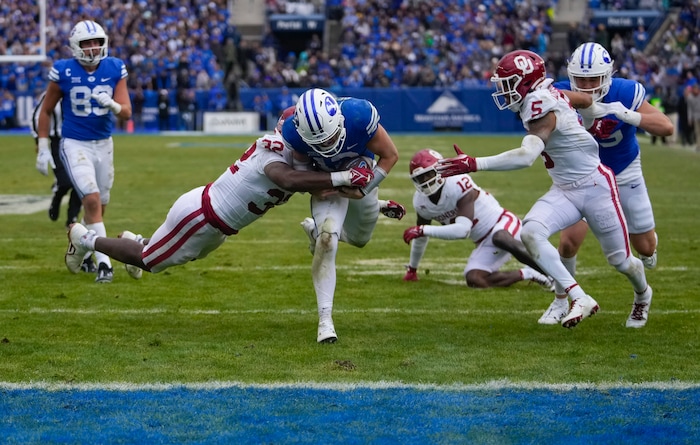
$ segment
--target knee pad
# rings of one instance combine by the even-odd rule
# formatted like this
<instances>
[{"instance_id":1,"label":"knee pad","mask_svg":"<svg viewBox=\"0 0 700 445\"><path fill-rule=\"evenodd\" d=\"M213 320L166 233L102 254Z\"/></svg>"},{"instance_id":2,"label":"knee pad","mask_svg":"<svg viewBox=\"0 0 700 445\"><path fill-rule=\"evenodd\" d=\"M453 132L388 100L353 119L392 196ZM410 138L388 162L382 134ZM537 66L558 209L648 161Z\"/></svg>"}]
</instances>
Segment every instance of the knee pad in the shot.
<instances>
[{"instance_id":1,"label":"knee pad","mask_svg":"<svg viewBox=\"0 0 700 445\"><path fill-rule=\"evenodd\" d=\"M331 252L337 250L338 244L338 237L336 234L322 231L318 236L317 243L317 248L321 248L325 252Z\"/></svg>"},{"instance_id":2,"label":"knee pad","mask_svg":"<svg viewBox=\"0 0 700 445\"><path fill-rule=\"evenodd\" d=\"M528 221L522 228L521 236L521 240L528 249L529 250L535 246L538 241L544 240L548 240L548 231L546 227L540 223L532 221Z\"/></svg>"},{"instance_id":3,"label":"knee pad","mask_svg":"<svg viewBox=\"0 0 700 445\"><path fill-rule=\"evenodd\" d=\"M607 259L609 264L615 268L618 271L624 274L628 271L631 265L630 257L621 251L611 254Z\"/></svg>"}]
</instances>

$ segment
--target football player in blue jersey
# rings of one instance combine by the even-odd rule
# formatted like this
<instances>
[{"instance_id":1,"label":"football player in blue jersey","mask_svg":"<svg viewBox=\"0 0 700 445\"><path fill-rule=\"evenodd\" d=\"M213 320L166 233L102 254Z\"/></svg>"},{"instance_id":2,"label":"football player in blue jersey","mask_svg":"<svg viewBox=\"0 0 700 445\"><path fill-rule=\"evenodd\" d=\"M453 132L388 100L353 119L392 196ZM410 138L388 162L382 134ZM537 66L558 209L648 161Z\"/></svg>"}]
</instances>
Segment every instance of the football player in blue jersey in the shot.
<instances>
[{"instance_id":1,"label":"football player in blue jersey","mask_svg":"<svg viewBox=\"0 0 700 445\"><path fill-rule=\"evenodd\" d=\"M326 90L313 88L303 93L298 100L293 118L286 120L282 128L282 135L286 145L294 150L295 160L308 164L307 168L330 172L346 170L354 162L365 162L371 165L374 177L365 187L351 189L346 187L325 193L312 194L311 201L312 218L305 218L302 225L310 240L310 249L314 256L312 264L312 277L317 299L319 319L317 338L318 343L334 343L337 339L332 316L332 311L336 281L335 259L340 240L357 247L364 247L370 240L380 211L387 216L399 219L405 215L405 207L393 201L379 201L378 196L378 186L398 161L398 151L390 136L379 122L380 118L375 106L367 100L349 97L337 99ZM348 196L358 196L362 199L348 199Z\"/></svg>"},{"instance_id":2,"label":"football player in blue jersey","mask_svg":"<svg viewBox=\"0 0 700 445\"><path fill-rule=\"evenodd\" d=\"M675 128L669 118L645 99L645 88L637 81L621 78L613 78L613 61L606 49L598 43L586 42L574 50L567 66L569 80L553 84L559 89L582 92L592 95L594 101L606 107L610 114L585 124L599 145L599 155L602 163L611 168L616 176L622 206L627 222L631 244L637 252L646 268L655 268L657 261L656 245L658 241L652 208L642 170L639 143L636 136L638 128L658 137L671 136ZM563 262L573 275L576 268L576 255L584 239L588 229L587 223L583 220L563 230L560 236L559 252ZM646 325L650 301L639 301L635 298L632 311L625 326L638 328ZM552 305L559 303L563 308L566 303L564 292L557 292L560 301L555 300ZM544 314L559 314L563 311L552 311L550 307Z\"/></svg>"},{"instance_id":3,"label":"football player in blue jersey","mask_svg":"<svg viewBox=\"0 0 700 445\"><path fill-rule=\"evenodd\" d=\"M69 44L74 58L56 61L49 73L49 83L38 123L38 149L37 168L43 167L50 160L49 135L50 117L55 106L60 100L63 116L62 137L60 155L72 183L82 200L86 227L101 236L107 236L103 218L105 208L109 201L114 175L112 130L114 125L112 114L121 119L129 119L133 111L126 84L127 70L123 60L108 56L108 38L103 28L94 21L84 20L76 24L69 37ZM112 282L113 272L110 257L100 252L94 252L98 264L96 282L103 283Z\"/></svg>"}]
</instances>

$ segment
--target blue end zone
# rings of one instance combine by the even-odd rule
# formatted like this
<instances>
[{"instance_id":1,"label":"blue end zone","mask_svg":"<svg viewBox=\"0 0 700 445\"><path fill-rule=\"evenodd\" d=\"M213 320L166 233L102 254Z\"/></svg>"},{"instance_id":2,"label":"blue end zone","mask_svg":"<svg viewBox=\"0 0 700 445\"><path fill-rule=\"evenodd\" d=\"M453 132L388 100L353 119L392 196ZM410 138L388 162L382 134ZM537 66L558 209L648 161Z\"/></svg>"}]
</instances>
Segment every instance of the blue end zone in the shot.
<instances>
[{"instance_id":1,"label":"blue end zone","mask_svg":"<svg viewBox=\"0 0 700 445\"><path fill-rule=\"evenodd\" d=\"M430 443L544 443L617 444L700 443L700 388L684 390L616 389L535 390L481 390L471 391L425 390L406 388L340 390L254 387L205 390L182 388L163 390L68 390L0 389L0 443L252 443L340 443L344 444L389 443L425 444Z\"/></svg>"}]
</instances>

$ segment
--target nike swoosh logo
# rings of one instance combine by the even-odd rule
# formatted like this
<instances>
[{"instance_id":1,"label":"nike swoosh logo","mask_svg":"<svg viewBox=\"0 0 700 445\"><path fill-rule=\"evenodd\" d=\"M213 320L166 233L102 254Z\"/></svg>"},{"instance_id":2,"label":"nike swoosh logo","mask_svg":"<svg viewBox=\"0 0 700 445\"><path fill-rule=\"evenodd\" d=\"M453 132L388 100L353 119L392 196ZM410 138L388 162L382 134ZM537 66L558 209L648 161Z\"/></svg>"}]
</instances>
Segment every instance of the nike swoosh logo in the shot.
<instances>
[{"instance_id":1,"label":"nike swoosh logo","mask_svg":"<svg viewBox=\"0 0 700 445\"><path fill-rule=\"evenodd\" d=\"M640 185L642 184L633 184L629 187L633 189L639 186Z\"/></svg>"},{"instance_id":2,"label":"nike swoosh logo","mask_svg":"<svg viewBox=\"0 0 700 445\"><path fill-rule=\"evenodd\" d=\"M357 143L352 145L351 145L347 147L347 149L351 149L358 145Z\"/></svg>"},{"instance_id":3,"label":"nike swoosh logo","mask_svg":"<svg viewBox=\"0 0 700 445\"><path fill-rule=\"evenodd\" d=\"M105 82L111 79L111 77L106 77L108 78L101 78L101 80L100 78L101 82Z\"/></svg>"}]
</instances>

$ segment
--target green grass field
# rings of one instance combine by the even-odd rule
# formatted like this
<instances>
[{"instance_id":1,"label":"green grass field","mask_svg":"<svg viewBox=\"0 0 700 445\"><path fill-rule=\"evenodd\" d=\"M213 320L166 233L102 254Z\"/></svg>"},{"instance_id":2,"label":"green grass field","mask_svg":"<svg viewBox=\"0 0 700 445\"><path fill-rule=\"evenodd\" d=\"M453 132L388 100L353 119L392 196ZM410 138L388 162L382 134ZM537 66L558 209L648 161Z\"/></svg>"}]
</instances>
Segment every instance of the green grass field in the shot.
<instances>
[{"instance_id":1,"label":"green grass field","mask_svg":"<svg viewBox=\"0 0 700 445\"><path fill-rule=\"evenodd\" d=\"M573 383L700 382L700 242L696 231L700 209L700 155L681 150L649 145L643 137L643 164L654 207L659 237L659 267L647 275L655 293L648 324L643 330L625 329L633 292L625 278L608 265L591 234L579 255L579 276L582 286L601 304L601 312L572 330L538 325L536 321L553 297L538 286L519 283L509 289L468 290L460 275L472 246L469 242L431 240L416 283L404 283L402 279L410 248L401 240L404 229L416 222L412 208L402 222L381 217L372 241L362 250L342 244L337 260L338 274L334 316L339 342L323 346L315 342L317 318L307 238L298 223L308 214L308 196L299 194L232 238L208 258L134 281L115 260L115 279L111 285L96 285L93 276L69 274L62 260L66 246L64 205L58 222L49 221L45 207L32 214L11 214L0 205L0 380L7 382L207 382L211 381L270 382L390 382L450 384L472 384L505 379L516 382ZM148 236L161 223L174 199L189 189L212 181L252 143L254 137L204 137L116 136L116 179L104 222L111 237L126 229ZM440 134L395 136L402 158L380 189L380 198L397 200L410 207L413 188L407 173L409 159L416 150L430 146L449 156L454 142L473 155L493 154L518 145L520 138ZM50 195L51 180L35 172L32 139L22 135L1 137L0 195ZM504 206L522 216L551 183L540 162L525 171L475 173L477 183L494 194Z\"/></svg>"}]
</instances>

